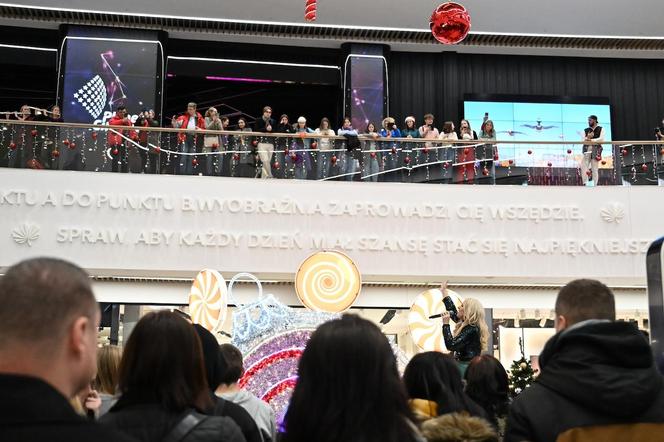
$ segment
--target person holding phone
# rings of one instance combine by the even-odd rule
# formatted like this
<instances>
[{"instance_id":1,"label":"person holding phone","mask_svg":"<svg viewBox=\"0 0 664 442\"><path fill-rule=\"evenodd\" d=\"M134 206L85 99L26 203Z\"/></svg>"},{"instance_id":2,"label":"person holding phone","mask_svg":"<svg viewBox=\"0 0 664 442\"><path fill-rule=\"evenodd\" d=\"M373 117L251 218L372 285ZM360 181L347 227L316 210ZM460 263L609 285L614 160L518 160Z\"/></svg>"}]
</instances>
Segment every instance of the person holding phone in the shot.
<instances>
[{"instance_id":1,"label":"person holding phone","mask_svg":"<svg viewBox=\"0 0 664 442\"><path fill-rule=\"evenodd\" d=\"M458 309L457 314L457 323L453 333L450 324L450 318L451 314L447 309L442 313L443 335L447 349L453 352L463 376L470 362L475 356L479 356L483 350L487 350L489 333L485 318L484 308L478 300L473 298L466 298ZM447 295L447 288L448 282L446 281L441 284L440 288L444 299Z\"/></svg>"},{"instance_id":2,"label":"person holding phone","mask_svg":"<svg viewBox=\"0 0 664 442\"><path fill-rule=\"evenodd\" d=\"M125 130L112 129L108 131L107 141L112 157L112 172L117 172L126 173L129 171L128 158L128 152L124 138ZM116 110L116 114L109 120L108 124L111 126L126 126L131 127L132 123L128 116L127 110L125 106L119 106ZM131 137L133 132L127 134Z\"/></svg>"},{"instance_id":3,"label":"person holding phone","mask_svg":"<svg viewBox=\"0 0 664 442\"><path fill-rule=\"evenodd\" d=\"M582 183L587 186L589 181L592 180L592 185L598 186L599 165L603 148L600 143L604 141L605 133L604 129L598 125L598 118L595 114L588 117L588 127L584 131L583 157L581 165Z\"/></svg>"}]
</instances>

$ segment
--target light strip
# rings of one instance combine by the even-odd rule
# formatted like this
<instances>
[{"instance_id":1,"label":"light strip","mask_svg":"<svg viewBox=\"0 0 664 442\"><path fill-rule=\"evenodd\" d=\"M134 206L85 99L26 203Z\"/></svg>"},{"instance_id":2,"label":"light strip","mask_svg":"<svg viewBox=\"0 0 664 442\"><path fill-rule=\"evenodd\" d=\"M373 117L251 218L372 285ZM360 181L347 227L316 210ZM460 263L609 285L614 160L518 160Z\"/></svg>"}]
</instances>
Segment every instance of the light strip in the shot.
<instances>
[{"instance_id":1,"label":"light strip","mask_svg":"<svg viewBox=\"0 0 664 442\"><path fill-rule=\"evenodd\" d=\"M329 29L371 30L404 32L431 33L430 29L426 29L351 25L342 25L310 23L233 19L157 14L138 12L121 12L74 8L67 8L16 4L12 3L0 3L0 6L36 10L57 11L112 15L126 17L141 17L171 19L182 19L186 20L236 24L279 25L298 27L304 28L309 27ZM664 36L626 36L562 34L519 33L470 31L471 35L510 36L539 37L572 38L643 40L664 40Z\"/></svg>"},{"instance_id":2,"label":"light strip","mask_svg":"<svg viewBox=\"0 0 664 442\"><path fill-rule=\"evenodd\" d=\"M134 39L112 38L98 37L76 36L66 36L65 39L80 40L106 41L126 42L145 43L161 44L161 42L157 40L148 40Z\"/></svg>"},{"instance_id":3,"label":"light strip","mask_svg":"<svg viewBox=\"0 0 664 442\"><path fill-rule=\"evenodd\" d=\"M212 80L231 81L238 82L261 83L272 83L274 80L266 79L244 78L238 77L234 77L212 76L206 76L205 79L208 80Z\"/></svg>"},{"instance_id":4,"label":"light strip","mask_svg":"<svg viewBox=\"0 0 664 442\"><path fill-rule=\"evenodd\" d=\"M6 44L0 44L0 47L15 49L20 49L33 50L40 51L55 52L59 51L57 49L53 48L35 47L31 46L16 45Z\"/></svg>"},{"instance_id":5,"label":"light strip","mask_svg":"<svg viewBox=\"0 0 664 442\"><path fill-rule=\"evenodd\" d=\"M340 67L331 65L307 64L296 63L276 62L268 61L250 60L228 59L223 59L199 57L168 56L167 59L190 61L205 61L220 62L231 63L252 64L273 65L278 66L301 67L319 68L340 70Z\"/></svg>"}]
</instances>

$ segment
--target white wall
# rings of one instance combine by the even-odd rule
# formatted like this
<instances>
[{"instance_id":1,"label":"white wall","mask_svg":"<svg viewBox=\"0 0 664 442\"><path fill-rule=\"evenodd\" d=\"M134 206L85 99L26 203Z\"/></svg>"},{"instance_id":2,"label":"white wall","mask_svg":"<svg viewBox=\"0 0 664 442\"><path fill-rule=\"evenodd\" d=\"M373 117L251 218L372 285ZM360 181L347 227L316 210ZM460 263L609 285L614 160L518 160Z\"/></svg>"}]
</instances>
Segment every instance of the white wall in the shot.
<instances>
[{"instance_id":1,"label":"white wall","mask_svg":"<svg viewBox=\"0 0 664 442\"><path fill-rule=\"evenodd\" d=\"M466 0L461 2L471 12L474 32L486 32L587 35L646 36L662 36L661 15L662 3L657 0L637 0L627 3L614 0L593 0L582 2L571 0L542 1L518 0L502 1ZM303 23L304 1L280 0L261 1L257 0L198 0L191 2L170 0L166 1L104 0L22 0L21 4L47 7L195 17L252 20L263 22L288 22ZM428 29L428 20L435 7L444 1L364 0L360 2L352 0L319 0L318 5L318 23L327 24L418 29Z\"/></svg>"}]
</instances>

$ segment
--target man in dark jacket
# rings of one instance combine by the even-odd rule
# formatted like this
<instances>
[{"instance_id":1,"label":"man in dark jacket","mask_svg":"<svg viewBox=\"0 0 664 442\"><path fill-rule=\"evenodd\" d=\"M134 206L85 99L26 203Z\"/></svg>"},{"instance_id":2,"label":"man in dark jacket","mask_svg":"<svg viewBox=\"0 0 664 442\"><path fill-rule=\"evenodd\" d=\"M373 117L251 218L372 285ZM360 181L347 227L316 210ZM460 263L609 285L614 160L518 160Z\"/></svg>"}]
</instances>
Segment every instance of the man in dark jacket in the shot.
<instances>
[{"instance_id":1,"label":"man in dark jacket","mask_svg":"<svg viewBox=\"0 0 664 442\"><path fill-rule=\"evenodd\" d=\"M274 141L273 137L262 136L257 138L258 143L257 146L258 155L262 163L261 176L263 178L272 178L271 165L272 157L274 149ZM263 116L255 121L255 132L270 133L274 132L276 128L274 119L271 117L272 113L272 110L270 106L265 106L263 109Z\"/></svg>"},{"instance_id":2,"label":"man in dark jacket","mask_svg":"<svg viewBox=\"0 0 664 442\"><path fill-rule=\"evenodd\" d=\"M655 367L650 347L640 331L630 323L615 321L615 306L613 294L604 284L593 280L575 280L561 289L556 300L556 334L547 343L539 358L541 373L535 383L524 391L514 402L510 411L505 442L527 441L536 442L597 441L661 441L664 434L664 393L663 380Z\"/></svg>"},{"instance_id":3,"label":"man in dark jacket","mask_svg":"<svg viewBox=\"0 0 664 442\"><path fill-rule=\"evenodd\" d=\"M90 383L96 372L97 334L100 318L100 313L86 273L72 264L57 259L39 258L21 262L11 267L0 280L0 379L0 442L45 441L53 442L92 441L115 441L120 442L132 440L113 430L106 429L76 414L68 401Z\"/></svg>"}]
</instances>

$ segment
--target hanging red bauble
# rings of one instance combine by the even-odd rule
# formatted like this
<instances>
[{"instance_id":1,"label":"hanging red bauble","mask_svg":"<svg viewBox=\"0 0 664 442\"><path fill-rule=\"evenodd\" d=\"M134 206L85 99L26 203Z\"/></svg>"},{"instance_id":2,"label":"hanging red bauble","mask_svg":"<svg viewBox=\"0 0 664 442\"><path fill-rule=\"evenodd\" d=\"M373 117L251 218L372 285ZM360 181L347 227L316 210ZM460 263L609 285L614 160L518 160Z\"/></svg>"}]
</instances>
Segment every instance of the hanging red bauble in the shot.
<instances>
[{"instance_id":1,"label":"hanging red bauble","mask_svg":"<svg viewBox=\"0 0 664 442\"><path fill-rule=\"evenodd\" d=\"M376 152L372 152L374 151L370 152L370 157L373 159L377 158L376 157Z\"/></svg>"},{"instance_id":2,"label":"hanging red bauble","mask_svg":"<svg viewBox=\"0 0 664 442\"><path fill-rule=\"evenodd\" d=\"M337 158L336 155L334 155L330 158L331 164L335 165L334 164L337 162Z\"/></svg>"},{"instance_id":3,"label":"hanging red bauble","mask_svg":"<svg viewBox=\"0 0 664 442\"><path fill-rule=\"evenodd\" d=\"M258 146L258 140L253 140L252 143L253 146L256 147Z\"/></svg>"},{"instance_id":4,"label":"hanging red bauble","mask_svg":"<svg viewBox=\"0 0 664 442\"><path fill-rule=\"evenodd\" d=\"M489 172L488 168L484 167L486 168L483 168L482 173L484 176L488 176L490 172Z\"/></svg>"},{"instance_id":5,"label":"hanging red bauble","mask_svg":"<svg viewBox=\"0 0 664 442\"><path fill-rule=\"evenodd\" d=\"M394 154L398 153L397 152L396 146L395 148L394 145L391 149L391 153Z\"/></svg>"},{"instance_id":6,"label":"hanging red bauble","mask_svg":"<svg viewBox=\"0 0 664 442\"><path fill-rule=\"evenodd\" d=\"M38 135L38 131L36 129L32 129L34 130L30 130L32 131L30 132L33 137L36 137Z\"/></svg>"},{"instance_id":7,"label":"hanging red bauble","mask_svg":"<svg viewBox=\"0 0 664 442\"><path fill-rule=\"evenodd\" d=\"M305 0L305 9L304 16L305 20L311 22L316 21L317 16L316 11L317 13L317 0Z\"/></svg>"},{"instance_id":8,"label":"hanging red bauble","mask_svg":"<svg viewBox=\"0 0 664 442\"><path fill-rule=\"evenodd\" d=\"M567 154L571 154L570 155L572 154L572 150L571 149L567 149Z\"/></svg>"},{"instance_id":9,"label":"hanging red bauble","mask_svg":"<svg viewBox=\"0 0 664 442\"><path fill-rule=\"evenodd\" d=\"M589 171L586 171L586 175L589 177L593 176L592 175L592 171L591 170L587 170Z\"/></svg>"},{"instance_id":10,"label":"hanging red bauble","mask_svg":"<svg viewBox=\"0 0 664 442\"><path fill-rule=\"evenodd\" d=\"M60 152L56 149L54 149L51 153L52 157L54 158L58 158L60 154Z\"/></svg>"},{"instance_id":11,"label":"hanging red bauble","mask_svg":"<svg viewBox=\"0 0 664 442\"><path fill-rule=\"evenodd\" d=\"M600 161L601 161L601 155L597 154L599 155L596 155L595 160Z\"/></svg>"},{"instance_id":12,"label":"hanging red bauble","mask_svg":"<svg viewBox=\"0 0 664 442\"><path fill-rule=\"evenodd\" d=\"M193 158L192 160L192 164L195 168L198 164L198 160L195 158Z\"/></svg>"},{"instance_id":13,"label":"hanging red bauble","mask_svg":"<svg viewBox=\"0 0 664 442\"><path fill-rule=\"evenodd\" d=\"M664 156L664 148L661 148L659 152L661 156Z\"/></svg>"},{"instance_id":14,"label":"hanging red bauble","mask_svg":"<svg viewBox=\"0 0 664 442\"><path fill-rule=\"evenodd\" d=\"M411 160L410 156L406 156L404 159L404 162L407 166L411 161Z\"/></svg>"},{"instance_id":15,"label":"hanging red bauble","mask_svg":"<svg viewBox=\"0 0 664 442\"><path fill-rule=\"evenodd\" d=\"M236 154L233 155L233 160L238 161L240 160L240 155L236 153Z\"/></svg>"},{"instance_id":16,"label":"hanging red bauble","mask_svg":"<svg viewBox=\"0 0 664 442\"><path fill-rule=\"evenodd\" d=\"M509 165L513 165L514 161L513 159L509 159L508 161Z\"/></svg>"},{"instance_id":17,"label":"hanging red bauble","mask_svg":"<svg viewBox=\"0 0 664 442\"><path fill-rule=\"evenodd\" d=\"M467 155L470 151L469 148L464 148L463 153L465 154L463 155Z\"/></svg>"},{"instance_id":18,"label":"hanging red bauble","mask_svg":"<svg viewBox=\"0 0 664 442\"><path fill-rule=\"evenodd\" d=\"M114 156L119 154L119 150L116 148L112 150L112 155L114 155Z\"/></svg>"},{"instance_id":19,"label":"hanging red bauble","mask_svg":"<svg viewBox=\"0 0 664 442\"><path fill-rule=\"evenodd\" d=\"M215 150L217 150L219 148L219 144L217 143L213 143L212 145L212 149Z\"/></svg>"},{"instance_id":20,"label":"hanging red bauble","mask_svg":"<svg viewBox=\"0 0 664 442\"><path fill-rule=\"evenodd\" d=\"M63 143L65 146L69 146L70 142L69 139L65 139L64 141L63 139Z\"/></svg>"},{"instance_id":21,"label":"hanging red bauble","mask_svg":"<svg viewBox=\"0 0 664 442\"><path fill-rule=\"evenodd\" d=\"M275 169L280 169L280 163L277 161L274 162L272 167Z\"/></svg>"},{"instance_id":22,"label":"hanging red bauble","mask_svg":"<svg viewBox=\"0 0 664 442\"><path fill-rule=\"evenodd\" d=\"M604 160L602 160L601 163L602 165L606 165L608 163Z\"/></svg>"},{"instance_id":23,"label":"hanging red bauble","mask_svg":"<svg viewBox=\"0 0 664 442\"><path fill-rule=\"evenodd\" d=\"M467 36L471 28L471 18L469 13L462 5L452 2L447 2L438 6L432 14L430 18L430 27L433 37L441 43L450 45L459 43Z\"/></svg>"},{"instance_id":24,"label":"hanging red bauble","mask_svg":"<svg viewBox=\"0 0 664 442\"><path fill-rule=\"evenodd\" d=\"M552 163L550 162L548 162L547 165L548 167L552 167Z\"/></svg>"},{"instance_id":25,"label":"hanging red bauble","mask_svg":"<svg viewBox=\"0 0 664 442\"><path fill-rule=\"evenodd\" d=\"M529 150L527 151L528 155L532 155L533 151L531 150Z\"/></svg>"},{"instance_id":26,"label":"hanging red bauble","mask_svg":"<svg viewBox=\"0 0 664 442\"><path fill-rule=\"evenodd\" d=\"M641 168L643 172L647 172L648 170L648 165L646 164L642 164Z\"/></svg>"},{"instance_id":27,"label":"hanging red bauble","mask_svg":"<svg viewBox=\"0 0 664 442\"><path fill-rule=\"evenodd\" d=\"M628 152L626 149L623 149L621 152L623 156L627 156Z\"/></svg>"},{"instance_id":28,"label":"hanging red bauble","mask_svg":"<svg viewBox=\"0 0 664 442\"><path fill-rule=\"evenodd\" d=\"M312 143L311 141L310 148L313 149L317 149L317 143L318 142L314 141Z\"/></svg>"},{"instance_id":29,"label":"hanging red bauble","mask_svg":"<svg viewBox=\"0 0 664 442\"><path fill-rule=\"evenodd\" d=\"M498 154L494 154L493 159L495 160L493 161L497 161L499 160L499 156Z\"/></svg>"},{"instance_id":30,"label":"hanging red bauble","mask_svg":"<svg viewBox=\"0 0 664 442\"><path fill-rule=\"evenodd\" d=\"M96 131L93 131L91 134L91 138L94 140L96 140L98 135Z\"/></svg>"},{"instance_id":31,"label":"hanging red bauble","mask_svg":"<svg viewBox=\"0 0 664 442\"><path fill-rule=\"evenodd\" d=\"M289 148L285 148L284 153L287 157L289 154Z\"/></svg>"},{"instance_id":32,"label":"hanging red bauble","mask_svg":"<svg viewBox=\"0 0 664 442\"><path fill-rule=\"evenodd\" d=\"M16 143L12 141L11 143L10 141L9 147L11 150L15 150L17 147Z\"/></svg>"},{"instance_id":33,"label":"hanging red bauble","mask_svg":"<svg viewBox=\"0 0 664 442\"><path fill-rule=\"evenodd\" d=\"M297 154L294 152L290 154L290 157L293 162L295 162L297 159Z\"/></svg>"},{"instance_id":34,"label":"hanging red bauble","mask_svg":"<svg viewBox=\"0 0 664 442\"><path fill-rule=\"evenodd\" d=\"M156 147L154 147L153 150L155 153L160 153L161 151L160 147L158 146Z\"/></svg>"},{"instance_id":35,"label":"hanging red bauble","mask_svg":"<svg viewBox=\"0 0 664 442\"><path fill-rule=\"evenodd\" d=\"M450 165L448 164L450 163L447 162L443 163L443 167L446 169L448 169Z\"/></svg>"},{"instance_id":36,"label":"hanging red bauble","mask_svg":"<svg viewBox=\"0 0 664 442\"><path fill-rule=\"evenodd\" d=\"M70 142L68 148L72 150L76 148L76 144L72 142L71 144Z\"/></svg>"}]
</instances>

